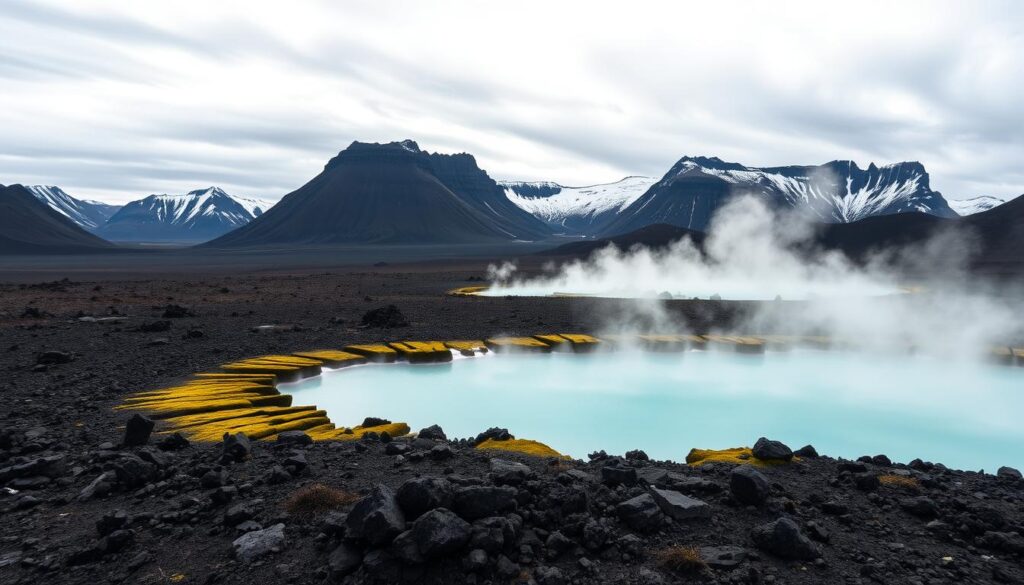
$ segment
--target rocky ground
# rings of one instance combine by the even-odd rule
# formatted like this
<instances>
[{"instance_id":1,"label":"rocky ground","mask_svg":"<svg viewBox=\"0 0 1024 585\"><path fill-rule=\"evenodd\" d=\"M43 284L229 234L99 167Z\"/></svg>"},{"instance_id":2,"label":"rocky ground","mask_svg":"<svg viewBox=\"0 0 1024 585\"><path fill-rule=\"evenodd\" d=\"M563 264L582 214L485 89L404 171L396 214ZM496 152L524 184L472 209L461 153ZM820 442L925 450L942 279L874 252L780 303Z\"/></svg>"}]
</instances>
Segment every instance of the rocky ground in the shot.
<instances>
[{"instance_id":1,"label":"rocky ground","mask_svg":"<svg viewBox=\"0 0 1024 585\"><path fill-rule=\"evenodd\" d=\"M299 432L276 442L193 444L143 432L124 445L127 414L111 410L129 392L166 386L195 371L247 356L391 339L475 338L485 334L588 330L598 326L595 301L582 299L476 299L443 296L442 292L482 276L482 266L422 268L383 267L365 272L178 276L164 280L117 281L104 278L0 285L0 421L0 503L4 529L0 537L0 583L328 583L540 583L955 583L1024 582L1024 482L1009 468L996 475L955 471L927 463L895 464L880 455L857 462L805 455L788 463L765 466L707 463L700 466L650 461L640 452L612 456L597 452L587 461L552 460L472 449L472 441L448 439L437 428L414 439L309 444ZM682 302L672 309L697 330L728 323L746 310L741 304ZM410 324L394 330L361 327L362 314L389 303L398 306ZM788 458L787 448L763 441L757 455Z\"/></svg>"}]
</instances>

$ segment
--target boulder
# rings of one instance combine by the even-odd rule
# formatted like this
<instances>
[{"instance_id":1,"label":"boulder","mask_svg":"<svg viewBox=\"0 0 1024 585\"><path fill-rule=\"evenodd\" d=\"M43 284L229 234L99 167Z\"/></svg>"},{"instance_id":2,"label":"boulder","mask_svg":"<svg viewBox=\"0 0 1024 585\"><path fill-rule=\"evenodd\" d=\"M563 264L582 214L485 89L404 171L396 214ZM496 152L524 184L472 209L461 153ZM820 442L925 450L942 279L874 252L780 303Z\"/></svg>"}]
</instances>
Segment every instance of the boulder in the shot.
<instances>
[{"instance_id":1,"label":"boulder","mask_svg":"<svg viewBox=\"0 0 1024 585\"><path fill-rule=\"evenodd\" d=\"M752 449L753 456L762 460L777 460L790 461L793 456L792 450L786 445L781 442L762 437L757 440Z\"/></svg>"},{"instance_id":2,"label":"boulder","mask_svg":"<svg viewBox=\"0 0 1024 585\"><path fill-rule=\"evenodd\" d=\"M900 505L905 511L914 516L921 518L930 520L936 518L939 514L939 507L934 501L927 497L922 496L920 497L905 499L900 501Z\"/></svg>"},{"instance_id":3,"label":"boulder","mask_svg":"<svg viewBox=\"0 0 1024 585\"><path fill-rule=\"evenodd\" d=\"M1018 481L1022 480L1022 475L1021 471L1011 467L1006 466L998 467L997 473L997 477L1010 480L1016 480Z\"/></svg>"},{"instance_id":4,"label":"boulder","mask_svg":"<svg viewBox=\"0 0 1024 585\"><path fill-rule=\"evenodd\" d=\"M753 541L760 549L785 559L798 560L812 560L820 556L820 550L810 539L803 534L795 521L785 516L772 522L755 527L751 534Z\"/></svg>"},{"instance_id":5,"label":"boulder","mask_svg":"<svg viewBox=\"0 0 1024 585\"><path fill-rule=\"evenodd\" d=\"M802 458L815 458L819 457L819 455L815 448L811 445L806 445L794 452L794 456L795 455Z\"/></svg>"},{"instance_id":6,"label":"boulder","mask_svg":"<svg viewBox=\"0 0 1024 585\"><path fill-rule=\"evenodd\" d=\"M366 496L356 502L346 519L346 533L350 538L363 539L375 546L385 545L391 542L397 535L405 530L405 517L396 499L395 493L388 487L380 483Z\"/></svg>"},{"instance_id":7,"label":"boulder","mask_svg":"<svg viewBox=\"0 0 1024 585\"><path fill-rule=\"evenodd\" d=\"M144 445L148 442L155 425L154 420L137 413L127 420L123 442L127 446L137 446Z\"/></svg>"},{"instance_id":8,"label":"boulder","mask_svg":"<svg viewBox=\"0 0 1024 585\"><path fill-rule=\"evenodd\" d=\"M392 304L367 311L362 317L361 321L362 327L386 328L407 327L409 323L407 319L395 305Z\"/></svg>"},{"instance_id":9,"label":"boulder","mask_svg":"<svg viewBox=\"0 0 1024 585\"><path fill-rule=\"evenodd\" d=\"M746 549L737 546L725 545L726 546L708 547L702 547L699 549L701 558L709 568L720 570L731 570L744 562L748 554Z\"/></svg>"},{"instance_id":10,"label":"boulder","mask_svg":"<svg viewBox=\"0 0 1024 585\"><path fill-rule=\"evenodd\" d=\"M706 502L690 497L676 491L660 489L652 486L650 492L662 512L676 520L686 520L707 518L711 517L711 508Z\"/></svg>"},{"instance_id":11,"label":"boulder","mask_svg":"<svg viewBox=\"0 0 1024 585\"><path fill-rule=\"evenodd\" d=\"M356 571L362 563L363 556L361 552L349 544L343 542L332 551L328 557L328 570L332 580L338 581Z\"/></svg>"},{"instance_id":12,"label":"boulder","mask_svg":"<svg viewBox=\"0 0 1024 585\"><path fill-rule=\"evenodd\" d=\"M534 478L536 474L527 465L517 462L509 461L501 459L491 459L489 462L491 475L495 483L499 485L518 485L527 480Z\"/></svg>"},{"instance_id":13,"label":"boulder","mask_svg":"<svg viewBox=\"0 0 1024 585\"><path fill-rule=\"evenodd\" d=\"M620 465L614 461L613 462L601 468L601 474L602 482L610 486L625 485L629 486L634 485L637 481L637 472L635 468Z\"/></svg>"},{"instance_id":14,"label":"boulder","mask_svg":"<svg viewBox=\"0 0 1024 585\"><path fill-rule=\"evenodd\" d=\"M459 516L470 521L500 514L516 508L516 490L510 487L498 486L468 486L459 488L454 492L453 509Z\"/></svg>"},{"instance_id":15,"label":"boulder","mask_svg":"<svg viewBox=\"0 0 1024 585\"><path fill-rule=\"evenodd\" d=\"M443 478L437 477L420 477L407 480L399 488L396 495L398 503L408 518L414 519L426 512L439 507L451 508L454 495L454 490L450 482Z\"/></svg>"},{"instance_id":16,"label":"boulder","mask_svg":"<svg viewBox=\"0 0 1024 585\"><path fill-rule=\"evenodd\" d=\"M419 517L414 523L411 530L413 539L419 551L425 559L429 560L449 555L459 550L468 542L471 535L469 524L453 512L445 508L435 508Z\"/></svg>"},{"instance_id":17,"label":"boulder","mask_svg":"<svg viewBox=\"0 0 1024 585\"><path fill-rule=\"evenodd\" d=\"M227 462L238 462L246 460L251 454L252 447L248 436L240 432L233 434L226 433L223 435L222 452L222 461Z\"/></svg>"},{"instance_id":18,"label":"boulder","mask_svg":"<svg viewBox=\"0 0 1024 585\"><path fill-rule=\"evenodd\" d=\"M664 519L662 511L651 494L646 493L622 502L615 508L620 519L628 526L637 532L652 532L660 527Z\"/></svg>"},{"instance_id":19,"label":"boulder","mask_svg":"<svg viewBox=\"0 0 1024 585\"><path fill-rule=\"evenodd\" d=\"M766 501L770 492L770 486L766 477L754 468L748 465L739 465L732 469L730 476L730 489L733 496L736 500L745 505L760 505Z\"/></svg>"},{"instance_id":20,"label":"boulder","mask_svg":"<svg viewBox=\"0 0 1024 585\"><path fill-rule=\"evenodd\" d=\"M313 443L313 439L308 434L301 430L292 430L279 433L275 443L294 446L305 446Z\"/></svg>"},{"instance_id":21,"label":"boulder","mask_svg":"<svg viewBox=\"0 0 1024 585\"><path fill-rule=\"evenodd\" d=\"M441 427L435 424L420 430L417 436L422 439L445 441L447 440L446 435Z\"/></svg>"},{"instance_id":22,"label":"boulder","mask_svg":"<svg viewBox=\"0 0 1024 585\"><path fill-rule=\"evenodd\" d=\"M245 563L250 563L268 554L279 551L285 546L284 523L279 523L265 529L253 531L242 535L233 542L236 558Z\"/></svg>"}]
</instances>

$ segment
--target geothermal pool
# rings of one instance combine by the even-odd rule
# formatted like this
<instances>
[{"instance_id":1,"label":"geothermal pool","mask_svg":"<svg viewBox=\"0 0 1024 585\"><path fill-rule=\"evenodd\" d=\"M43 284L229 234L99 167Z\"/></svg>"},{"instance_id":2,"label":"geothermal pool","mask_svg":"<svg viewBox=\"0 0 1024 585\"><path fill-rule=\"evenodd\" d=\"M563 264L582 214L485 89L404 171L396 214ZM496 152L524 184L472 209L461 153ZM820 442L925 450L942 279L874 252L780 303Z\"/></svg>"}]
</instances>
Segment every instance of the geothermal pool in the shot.
<instances>
[{"instance_id":1,"label":"geothermal pool","mask_svg":"<svg viewBox=\"0 0 1024 585\"><path fill-rule=\"evenodd\" d=\"M578 459L601 448L614 455L641 448L654 458L683 461L690 447L718 449L752 444L760 435L782 440L795 449L810 442L824 455L851 458L882 453L901 463L917 457L957 468L994 472L1001 465L1024 467L1024 426L1019 423L1024 407L1024 369L970 362L959 363L929 358L832 351L796 350L752 356L723 351L695 351L671 354L628 352L581 354L456 356L452 363L369 365L337 370L280 388L294 395L296 404L315 404L340 425L354 426L370 415L407 422L414 431L434 423L441 425L449 437L470 437L492 426L506 427L518 437L536 439Z\"/></svg>"}]
</instances>

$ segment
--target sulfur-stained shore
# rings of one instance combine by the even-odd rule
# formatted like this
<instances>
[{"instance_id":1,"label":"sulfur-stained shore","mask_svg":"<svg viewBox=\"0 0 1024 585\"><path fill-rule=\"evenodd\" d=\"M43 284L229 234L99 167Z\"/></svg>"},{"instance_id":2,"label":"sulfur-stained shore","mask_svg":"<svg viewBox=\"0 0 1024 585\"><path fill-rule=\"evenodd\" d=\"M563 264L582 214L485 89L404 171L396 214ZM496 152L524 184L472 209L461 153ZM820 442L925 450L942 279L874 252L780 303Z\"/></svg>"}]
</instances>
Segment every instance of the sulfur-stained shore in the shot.
<instances>
[{"instance_id":1,"label":"sulfur-stained shore","mask_svg":"<svg viewBox=\"0 0 1024 585\"><path fill-rule=\"evenodd\" d=\"M744 452L689 466L684 462L693 445L679 445L675 462L647 461L641 452L600 454L585 462L474 447L477 437L453 438L431 429L423 437L307 442L299 432L277 434L272 441L176 441L155 433L143 445L124 445L125 424L135 411L117 409L133 394L178 385L190 375L254 357L399 339L474 339L484 335L530 335L545 331L594 331L603 323L595 299L458 298L442 294L483 275L481 265L286 273L176 275L163 280L118 280L91 273L67 282L47 274L46 281L0 284L0 485L4 527L0 540L0 583L106 583L609 583L979 583L1024 582L1024 483L1011 471L963 472L924 462L891 462L875 453L862 462L840 461L803 450L790 462L762 461ZM674 315L698 330L727 325L745 312L744 304L686 302L673 304ZM409 322L396 329L364 328L360 319L369 310L394 304ZM312 484L323 484L344 498L295 498ZM381 413L361 413L337 425L356 426ZM500 421L480 421L480 431L503 426ZM760 437L757 429L749 429L749 447Z\"/></svg>"}]
</instances>

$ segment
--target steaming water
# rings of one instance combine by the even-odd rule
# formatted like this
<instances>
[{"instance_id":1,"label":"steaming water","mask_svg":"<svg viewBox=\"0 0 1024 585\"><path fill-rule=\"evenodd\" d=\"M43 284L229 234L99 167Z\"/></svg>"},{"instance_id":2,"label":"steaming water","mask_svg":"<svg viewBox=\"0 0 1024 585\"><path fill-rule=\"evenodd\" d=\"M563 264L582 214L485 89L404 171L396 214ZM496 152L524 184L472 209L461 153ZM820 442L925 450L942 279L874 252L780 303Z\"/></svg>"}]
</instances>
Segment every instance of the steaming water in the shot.
<instances>
[{"instance_id":1,"label":"steaming water","mask_svg":"<svg viewBox=\"0 0 1024 585\"><path fill-rule=\"evenodd\" d=\"M697 280L686 284L666 283L662 289L643 288L643 282L631 285L627 278L612 284L584 282L572 283L539 280L503 284L497 283L490 288L481 292L479 296L555 296L566 295L593 296L609 298L655 298L667 292L674 299L709 299L766 301L778 298L785 300L837 299L875 297L905 293L900 287L870 283L861 284L852 288L848 283L780 282L773 286L741 279L730 280L720 279L713 282Z\"/></svg>"},{"instance_id":2,"label":"steaming water","mask_svg":"<svg viewBox=\"0 0 1024 585\"><path fill-rule=\"evenodd\" d=\"M994 471L999 465L1024 466L1024 427L1018 420L1024 409L1024 369L917 357L800 350L755 356L713 351L661 354L622 352L603 354L502 355L460 359L441 365L372 365L327 372L322 376L286 386L297 404L317 404L339 425L354 426L370 415L408 423L414 430L439 423L450 437L470 437L491 426L506 427L518 437L536 439L579 459L600 448L616 455L639 447L655 458L682 461L691 447L722 448L752 444L760 435L780 439L794 448L810 443L824 454L849 458L882 453L903 463L917 457L956 468Z\"/></svg>"}]
</instances>

